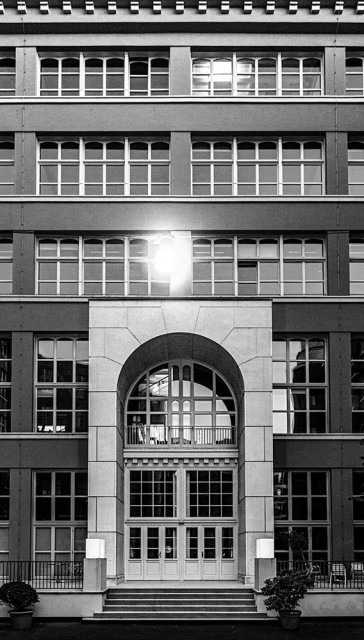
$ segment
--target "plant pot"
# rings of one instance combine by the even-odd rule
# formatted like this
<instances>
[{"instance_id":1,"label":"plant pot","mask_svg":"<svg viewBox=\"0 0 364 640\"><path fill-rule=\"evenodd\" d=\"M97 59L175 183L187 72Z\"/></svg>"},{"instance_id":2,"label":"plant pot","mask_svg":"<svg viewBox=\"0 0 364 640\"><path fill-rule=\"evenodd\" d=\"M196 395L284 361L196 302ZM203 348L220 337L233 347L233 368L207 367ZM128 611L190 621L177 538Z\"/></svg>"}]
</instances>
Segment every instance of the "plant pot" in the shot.
<instances>
[{"instance_id":1,"label":"plant pot","mask_svg":"<svg viewBox=\"0 0 364 640\"><path fill-rule=\"evenodd\" d=\"M33 610L29 610L21 611L10 610L9 613L11 621L11 625L13 629L20 630L24 630L32 628L32 622Z\"/></svg>"},{"instance_id":2,"label":"plant pot","mask_svg":"<svg viewBox=\"0 0 364 640\"><path fill-rule=\"evenodd\" d=\"M282 628L286 630L297 630L298 628L300 617L302 612L300 610L292 611L285 611L281 610L283 611L279 611L279 614Z\"/></svg>"}]
</instances>

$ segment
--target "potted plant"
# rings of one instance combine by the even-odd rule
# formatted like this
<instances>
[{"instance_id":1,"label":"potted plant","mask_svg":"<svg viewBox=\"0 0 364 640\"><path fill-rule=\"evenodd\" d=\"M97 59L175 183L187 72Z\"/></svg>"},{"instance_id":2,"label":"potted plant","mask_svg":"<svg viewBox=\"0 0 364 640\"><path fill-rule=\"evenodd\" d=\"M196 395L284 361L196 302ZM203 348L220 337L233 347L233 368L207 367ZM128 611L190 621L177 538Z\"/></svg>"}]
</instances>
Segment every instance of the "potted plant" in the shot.
<instances>
[{"instance_id":1,"label":"potted plant","mask_svg":"<svg viewBox=\"0 0 364 640\"><path fill-rule=\"evenodd\" d=\"M265 580L265 585L262 589L262 594L267 597L264 601L267 610L274 610L278 612L282 627L287 630L293 630L298 628L301 611L297 609L299 601L304 598L308 590L314 587L314 578L311 573L305 570L289 570L271 579Z\"/></svg>"},{"instance_id":2,"label":"potted plant","mask_svg":"<svg viewBox=\"0 0 364 640\"><path fill-rule=\"evenodd\" d=\"M9 612L12 628L20 630L32 628L32 621L33 609L28 609L39 601L38 594L32 586L22 581L14 581L3 584L0 588L0 602L5 605L9 605L11 608Z\"/></svg>"}]
</instances>

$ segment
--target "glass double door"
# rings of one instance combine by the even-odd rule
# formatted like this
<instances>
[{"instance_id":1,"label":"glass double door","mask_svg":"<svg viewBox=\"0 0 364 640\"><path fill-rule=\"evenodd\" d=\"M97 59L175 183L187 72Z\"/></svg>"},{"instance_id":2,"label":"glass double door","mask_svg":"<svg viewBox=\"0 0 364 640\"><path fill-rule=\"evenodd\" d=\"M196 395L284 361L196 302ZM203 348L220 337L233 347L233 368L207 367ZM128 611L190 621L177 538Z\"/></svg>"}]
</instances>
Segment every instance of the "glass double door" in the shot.
<instances>
[{"instance_id":1,"label":"glass double door","mask_svg":"<svg viewBox=\"0 0 364 640\"><path fill-rule=\"evenodd\" d=\"M231 526L214 525L210 526L201 525L195 526L184 524L176 526L138 526L129 528L129 535L127 561L127 579L132 580L217 580L221 579L234 580L237 576L237 569L235 535L235 528Z\"/></svg>"}]
</instances>

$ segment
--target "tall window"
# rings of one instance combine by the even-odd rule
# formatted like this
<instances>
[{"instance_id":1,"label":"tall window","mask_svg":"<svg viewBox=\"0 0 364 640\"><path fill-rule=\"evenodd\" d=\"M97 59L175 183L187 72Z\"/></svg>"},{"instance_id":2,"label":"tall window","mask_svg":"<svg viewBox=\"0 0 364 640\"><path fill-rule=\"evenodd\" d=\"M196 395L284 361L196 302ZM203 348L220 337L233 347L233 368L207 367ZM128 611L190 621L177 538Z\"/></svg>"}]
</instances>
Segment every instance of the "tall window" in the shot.
<instances>
[{"instance_id":1,"label":"tall window","mask_svg":"<svg viewBox=\"0 0 364 640\"><path fill-rule=\"evenodd\" d=\"M12 294L13 267L13 241L11 237L1 235L0 238L0 294Z\"/></svg>"},{"instance_id":2,"label":"tall window","mask_svg":"<svg viewBox=\"0 0 364 640\"><path fill-rule=\"evenodd\" d=\"M202 96L227 96L231 95L242 96L320 96L323 90L322 61L320 57L289 56L279 53L275 56L261 57L234 53L230 56L208 57L204 55L193 57L192 64L193 95Z\"/></svg>"},{"instance_id":3,"label":"tall window","mask_svg":"<svg viewBox=\"0 0 364 640\"><path fill-rule=\"evenodd\" d=\"M146 470L141 471L140 470L130 471L130 517L156 518L172 518L176 516L177 500L176 495L177 491L176 486L176 471Z\"/></svg>"},{"instance_id":4,"label":"tall window","mask_svg":"<svg viewBox=\"0 0 364 640\"><path fill-rule=\"evenodd\" d=\"M0 54L0 98L6 98L15 95L15 57L12 55L8 55Z\"/></svg>"},{"instance_id":5,"label":"tall window","mask_svg":"<svg viewBox=\"0 0 364 640\"><path fill-rule=\"evenodd\" d=\"M199 471L187 471L187 517L195 518L204 517L231 517L234 515L233 510L233 475L232 471L211 470Z\"/></svg>"},{"instance_id":6,"label":"tall window","mask_svg":"<svg viewBox=\"0 0 364 640\"><path fill-rule=\"evenodd\" d=\"M351 237L349 247L350 269L350 295L364 295L364 238L359 238Z\"/></svg>"},{"instance_id":7,"label":"tall window","mask_svg":"<svg viewBox=\"0 0 364 640\"><path fill-rule=\"evenodd\" d=\"M236 411L235 402L231 390L221 376L206 366L188 361L176 361L162 364L147 371L134 385L128 398L126 409L127 438L126 443L133 446L138 445L154 447L164 445L225 447L236 444Z\"/></svg>"},{"instance_id":8,"label":"tall window","mask_svg":"<svg viewBox=\"0 0 364 640\"><path fill-rule=\"evenodd\" d=\"M363 78L364 80L363 69L363 57L357 56L353 57L346 57L346 94L350 96L362 96L364 93L364 85Z\"/></svg>"},{"instance_id":9,"label":"tall window","mask_svg":"<svg viewBox=\"0 0 364 640\"><path fill-rule=\"evenodd\" d=\"M289 338L274 338L273 344L273 433L313 434L327 432L327 379L326 344L324 339L320 337L301 338L293 336Z\"/></svg>"},{"instance_id":10,"label":"tall window","mask_svg":"<svg viewBox=\"0 0 364 640\"><path fill-rule=\"evenodd\" d=\"M325 291L325 248L323 240L319 238L267 238L216 238L193 238L193 294L199 295L323 295Z\"/></svg>"},{"instance_id":11,"label":"tall window","mask_svg":"<svg viewBox=\"0 0 364 640\"><path fill-rule=\"evenodd\" d=\"M61 141L49 140L40 142L39 151L39 195L83 195L87 196L158 195L169 195L169 141L165 139L147 141L139 139L120 138L112 140L102 140L70 139Z\"/></svg>"},{"instance_id":12,"label":"tall window","mask_svg":"<svg viewBox=\"0 0 364 640\"><path fill-rule=\"evenodd\" d=\"M169 59L163 55L159 56L114 52L107 56L95 54L91 56L83 53L76 57L41 57L40 62L40 87L39 92L41 96L56 97L60 96L69 97L79 96L84 97L157 96L164 96L169 94Z\"/></svg>"},{"instance_id":13,"label":"tall window","mask_svg":"<svg viewBox=\"0 0 364 640\"><path fill-rule=\"evenodd\" d=\"M83 471L39 471L35 473L34 490L34 559L40 561L82 561L85 556L85 543L87 535L87 473Z\"/></svg>"},{"instance_id":14,"label":"tall window","mask_svg":"<svg viewBox=\"0 0 364 640\"><path fill-rule=\"evenodd\" d=\"M13 139L1 137L0 140L0 195L8 195L14 193L14 182L15 178L14 169L14 143Z\"/></svg>"},{"instance_id":15,"label":"tall window","mask_svg":"<svg viewBox=\"0 0 364 640\"><path fill-rule=\"evenodd\" d=\"M364 195L364 142L359 140L352 140L348 142L348 191L349 195Z\"/></svg>"},{"instance_id":16,"label":"tall window","mask_svg":"<svg viewBox=\"0 0 364 640\"><path fill-rule=\"evenodd\" d=\"M324 193L324 175L323 142L316 139L304 140L276 139L256 140L240 137L221 140L196 139L192 141L192 173L193 195L227 196L236 195L241 196L312 195L320 195Z\"/></svg>"},{"instance_id":17,"label":"tall window","mask_svg":"<svg viewBox=\"0 0 364 640\"><path fill-rule=\"evenodd\" d=\"M10 488L10 475L8 470L2 470L0 472L0 562L5 561L9 559L9 510Z\"/></svg>"},{"instance_id":18,"label":"tall window","mask_svg":"<svg viewBox=\"0 0 364 640\"><path fill-rule=\"evenodd\" d=\"M355 433L364 433L364 336L357 336L353 335L351 338L351 382L352 404L352 431Z\"/></svg>"},{"instance_id":19,"label":"tall window","mask_svg":"<svg viewBox=\"0 0 364 640\"><path fill-rule=\"evenodd\" d=\"M54 239L40 238L37 247L37 294L45 295L170 295L170 275L158 272L155 266L155 260L159 245L156 236L133 238L120 237L60 238Z\"/></svg>"},{"instance_id":20,"label":"tall window","mask_svg":"<svg viewBox=\"0 0 364 640\"><path fill-rule=\"evenodd\" d=\"M353 506L354 548L354 560L364 562L364 470L353 470L352 475Z\"/></svg>"},{"instance_id":21,"label":"tall window","mask_svg":"<svg viewBox=\"0 0 364 640\"><path fill-rule=\"evenodd\" d=\"M11 390L12 368L11 337L0 336L0 433L10 432L11 428Z\"/></svg>"},{"instance_id":22,"label":"tall window","mask_svg":"<svg viewBox=\"0 0 364 640\"><path fill-rule=\"evenodd\" d=\"M50 337L41 337L36 340L36 430L40 433L77 433L87 431L88 425L88 339L81 337Z\"/></svg>"},{"instance_id":23,"label":"tall window","mask_svg":"<svg viewBox=\"0 0 364 640\"><path fill-rule=\"evenodd\" d=\"M278 560L298 560L325 561L329 559L329 525L330 521L329 504L328 475L326 471L278 471L274 472L274 506L275 528L275 542L276 556ZM292 531L304 538L308 549L303 558L300 553L289 548L288 535Z\"/></svg>"}]
</instances>

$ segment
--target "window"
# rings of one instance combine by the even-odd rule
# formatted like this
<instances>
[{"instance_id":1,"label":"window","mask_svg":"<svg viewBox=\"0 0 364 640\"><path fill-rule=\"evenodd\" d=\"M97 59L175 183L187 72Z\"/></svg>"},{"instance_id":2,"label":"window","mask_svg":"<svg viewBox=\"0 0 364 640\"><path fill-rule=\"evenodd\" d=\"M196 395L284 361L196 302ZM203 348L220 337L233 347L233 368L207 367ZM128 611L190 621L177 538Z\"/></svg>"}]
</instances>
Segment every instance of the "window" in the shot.
<instances>
[{"instance_id":1,"label":"window","mask_svg":"<svg viewBox=\"0 0 364 640\"><path fill-rule=\"evenodd\" d=\"M364 238L350 238L349 248L350 270L350 295L364 295Z\"/></svg>"},{"instance_id":2,"label":"window","mask_svg":"<svg viewBox=\"0 0 364 640\"><path fill-rule=\"evenodd\" d=\"M79 96L84 97L117 97L126 96L155 97L169 95L169 59L164 55L143 55L115 52L108 55L88 55L82 52L79 56L61 57L40 57L40 88L39 92L41 96L56 97L60 96L67 97Z\"/></svg>"},{"instance_id":3,"label":"window","mask_svg":"<svg viewBox=\"0 0 364 640\"><path fill-rule=\"evenodd\" d=\"M364 58L359 56L351 56L346 58L346 94L350 96L361 96L364 94L363 71L363 62Z\"/></svg>"},{"instance_id":4,"label":"window","mask_svg":"<svg viewBox=\"0 0 364 640\"><path fill-rule=\"evenodd\" d=\"M12 367L11 338L9 337L0 336L0 433L10 432L11 428L11 389Z\"/></svg>"},{"instance_id":5,"label":"window","mask_svg":"<svg viewBox=\"0 0 364 640\"><path fill-rule=\"evenodd\" d=\"M39 471L35 473L34 492L34 559L38 561L82 561L85 556L85 543L87 535L87 473L83 471Z\"/></svg>"},{"instance_id":6,"label":"window","mask_svg":"<svg viewBox=\"0 0 364 640\"><path fill-rule=\"evenodd\" d=\"M0 98L6 98L15 95L15 58L13 54L8 55L3 53L0 56Z\"/></svg>"},{"instance_id":7,"label":"window","mask_svg":"<svg viewBox=\"0 0 364 640\"><path fill-rule=\"evenodd\" d=\"M328 475L326 471L278 471L274 472L274 506L275 528L275 540L276 556L278 560L294 560L327 561L329 551L329 506ZM291 531L298 534L306 540L308 549L303 558L299 552L289 548L288 535Z\"/></svg>"},{"instance_id":8,"label":"window","mask_svg":"<svg viewBox=\"0 0 364 640\"><path fill-rule=\"evenodd\" d=\"M278 138L259 141L240 137L227 140L213 140L201 139L192 141L192 173L193 195L200 196L270 196L285 195L289 196L320 195L324 194L324 178L323 145L321 141L314 139L300 141Z\"/></svg>"},{"instance_id":9,"label":"window","mask_svg":"<svg viewBox=\"0 0 364 640\"><path fill-rule=\"evenodd\" d=\"M165 138L158 141L144 141L136 139L121 138L114 140L96 140L72 139L61 141L49 140L40 142L39 151L39 195L63 196L68 195L102 196L145 195L169 195L169 143Z\"/></svg>"},{"instance_id":10,"label":"window","mask_svg":"<svg viewBox=\"0 0 364 640\"><path fill-rule=\"evenodd\" d=\"M364 561L364 470L353 470L352 475L353 497L354 544L354 561Z\"/></svg>"},{"instance_id":11,"label":"window","mask_svg":"<svg viewBox=\"0 0 364 640\"><path fill-rule=\"evenodd\" d=\"M41 337L36 340L36 429L39 433L77 433L87 431L88 425L88 339L81 337L53 337Z\"/></svg>"},{"instance_id":12,"label":"window","mask_svg":"<svg viewBox=\"0 0 364 640\"><path fill-rule=\"evenodd\" d=\"M351 336L351 382L352 404L352 431L355 433L364 433L364 336Z\"/></svg>"},{"instance_id":13,"label":"window","mask_svg":"<svg viewBox=\"0 0 364 640\"><path fill-rule=\"evenodd\" d=\"M12 282L13 260L13 241L11 237L4 236L0 236L0 294L12 294Z\"/></svg>"},{"instance_id":14,"label":"window","mask_svg":"<svg viewBox=\"0 0 364 640\"><path fill-rule=\"evenodd\" d=\"M275 338L273 344L273 431L277 434L286 433L301 434L312 433L324 433L327 429L327 378L326 347L325 340L320 337L303 338L299 337Z\"/></svg>"},{"instance_id":15,"label":"window","mask_svg":"<svg viewBox=\"0 0 364 640\"><path fill-rule=\"evenodd\" d=\"M216 57L195 56L192 61L192 71L193 95L202 96L227 96L231 95L240 96L321 96L323 91L322 61L320 57L287 56L281 53L274 56L255 56L233 53L232 55Z\"/></svg>"},{"instance_id":16,"label":"window","mask_svg":"<svg viewBox=\"0 0 364 640\"><path fill-rule=\"evenodd\" d=\"M129 238L123 237L83 238L40 238L37 247L37 294L45 295L170 295L170 275L157 272L155 265L155 258L159 245L156 236Z\"/></svg>"},{"instance_id":17,"label":"window","mask_svg":"<svg viewBox=\"0 0 364 640\"><path fill-rule=\"evenodd\" d=\"M176 471L170 471L150 470L140 471L130 471L130 518L141 517L154 518L167 517L171 518L176 516Z\"/></svg>"},{"instance_id":18,"label":"window","mask_svg":"<svg viewBox=\"0 0 364 640\"><path fill-rule=\"evenodd\" d=\"M285 238L281 237L271 238L249 238L236 237L232 238L193 238L193 295L323 295L325 291L325 249L323 240L319 238Z\"/></svg>"},{"instance_id":19,"label":"window","mask_svg":"<svg viewBox=\"0 0 364 640\"><path fill-rule=\"evenodd\" d=\"M8 470L1 470L0 473L0 562L5 561L9 559L9 507L10 485L10 475Z\"/></svg>"},{"instance_id":20,"label":"window","mask_svg":"<svg viewBox=\"0 0 364 640\"><path fill-rule=\"evenodd\" d=\"M15 193L14 192L14 143L13 139L7 139L1 136L0 141L0 195L7 195Z\"/></svg>"},{"instance_id":21,"label":"window","mask_svg":"<svg viewBox=\"0 0 364 640\"><path fill-rule=\"evenodd\" d=\"M187 471L187 517L233 517L233 471L207 470L203 471Z\"/></svg>"},{"instance_id":22,"label":"window","mask_svg":"<svg viewBox=\"0 0 364 640\"><path fill-rule=\"evenodd\" d=\"M139 445L155 447L168 445L221 447L234 445L236 441L235 427L236 423L236 407L232 392L223 378L211 369L200 364L185 360L168 362L150 369L133 385L126 405L127 445Z\"/></svg>"},{"instance_id":23,"label":"window","mask_svg":"<svg viewBox=\"0 0 364 640\"><path fill-rule=\"evenodd\" d=\"M364 141L357 141L353 140L348 142L348 191L349 195L364 195Z\"/></svg>"}]
</instances>

